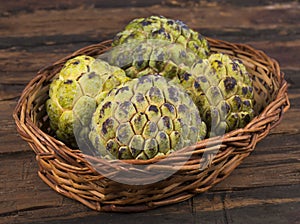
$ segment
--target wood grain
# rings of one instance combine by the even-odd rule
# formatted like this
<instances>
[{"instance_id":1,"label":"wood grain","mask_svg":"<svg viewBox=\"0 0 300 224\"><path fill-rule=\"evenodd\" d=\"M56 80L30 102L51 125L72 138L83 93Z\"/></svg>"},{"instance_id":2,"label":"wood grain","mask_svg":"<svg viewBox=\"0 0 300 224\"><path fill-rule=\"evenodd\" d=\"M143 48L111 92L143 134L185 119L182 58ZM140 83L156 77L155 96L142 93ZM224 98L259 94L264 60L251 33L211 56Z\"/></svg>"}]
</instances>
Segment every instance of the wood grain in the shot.
<instances>
[{"instance_id":1,"label":"wood grain","mask_svg":"<svg viewBox=\"0 0 300 224\"><path fill-rule=\"evenodd\" d=\"M162 223L243 223L247 224L272 223L276 224L287 223L295 224L300 222L300 154L299 150L300 146L300 74L299 56L300 46L300 16L299 12L300 6L299 1L267 0L239 1L198 1L194 0L186 1L166 0L124 1L84 0L72 1L64 0L60 1L13 0L1 2L0 13L0 159L0 223L121 223ZM127 22L136 17L146 16L159 13L172 18L179 18L204 35L233 42L244 42L264 51L269 55L279 61L289 83L289 97L291 101L291 108L285 115L280 125L274 129L266 139L259 143L251 155L225 180L209 191L184 202L141 213L123 214L95 212L75 201L64 197L52 190L37 177L38 168L35 159L35 155L27 144L18 136L12 117L12 112L24 87L35 75L39 69L82 47L113 37L115 33L121 30Z\"/></svg>"},{"instance_id":2,"label":"wood grain","mask_svg":"<svg viewBox=\"0 0 300 224\"><path fill-rule=\"evenodd\" d=\"M82 37L89 37L95 40L99 37L103 37L112 36L123 28L133 18L158 14L177 19L179 18L190 26L198 31L205 30L210 31L202 34L212 36L216 32L223 32L225 35L237 33L241 34L238 39L240 41L255 35L255 39L262 37L274 36L274 34L283 39L290 37L297 38L297 33L294 27L299 27L299 23L294 22L299 20L299 6L297 2L290 2L286 4L267 6L240 7L238 11L236 6L228 5L212 5L208 4L195 7L169 7L162 5L155 5L147 7L131 7L125 12L123 8L106 8L84 7L68 8L64 10L46 10L41 9L28 13L19 13L14 15L2 17L0 24L0 31L2 40L9 40L5 38L14 38L21 37L25 38L32 37L37 37L36 41L51 44L51 39L61 35L78 35ZM29 42L25 41L19 45L28 46ZM1 41L3 46L9 46L5 41ZM38 37L44 38L44 40L37 38ZM17 43L19 39L14 39ZM289 16L284 16L288 13Z\"/></svg>"}]
</instances>

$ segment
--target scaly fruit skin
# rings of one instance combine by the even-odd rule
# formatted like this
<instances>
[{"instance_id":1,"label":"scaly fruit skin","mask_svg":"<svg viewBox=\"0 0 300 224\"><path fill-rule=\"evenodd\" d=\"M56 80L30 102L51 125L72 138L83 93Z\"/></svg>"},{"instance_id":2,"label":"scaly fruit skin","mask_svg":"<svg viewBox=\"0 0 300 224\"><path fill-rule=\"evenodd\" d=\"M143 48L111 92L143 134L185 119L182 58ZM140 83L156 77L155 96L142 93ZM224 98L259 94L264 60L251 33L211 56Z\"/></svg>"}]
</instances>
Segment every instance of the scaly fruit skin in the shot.
<instances>
[{"instance_id":1,"label":"scaly fruit skin","mask_svg":"<svg viewBox=\"0 0 300 224\"><path fill-rule=\"evenodd\" d=\"M255 114L253 107L253 87L252 80L241 61L237 60L233 60L227 55L220 53L213 54L207 59L201 60L197 62L190 68L185 68L187 72L178 77L180 83L188 92L199 109L202 120L206 123L211 136L222 134L238 128L242 128L249 123Z\"/></svg>"},{"instance_id":2,"label":"scaly fruit skin","mask_svg":"<svg viewBox=\"0 0 300 224\"><path fill-rule=\"evenodd\" d=\"M91 125L90 140L102 157L110 159L149 159L161 155L165 155L184 147L195 143L206 135L206 125L201 120L198 109L185 91L179 86L158 75L147 75L132 80L119 87L112 90L109 94L97 108L93 116Z\"/></svg>"},{"instance_id":3,"label":"scaly fruit skin","mask_svg":"<svg viewBox=\"0 0 300 224\"><path fill-rule=\"evenodd\" d=\"M143 40L141 41L137 40L137 41L113 47L110 51L99 57L111 64L119 67L125 70L127 76L131 78L135 78L140 77L144 75L151 74L159 74L167 78L171 79L186 71L184 71L179 68L185 66L190 67L196 61L200 59L195 53L190 50L185 48L183 45L160 40Z\"/></svg>"},{"instance_id":4,"label":"scaly fruit skin","mask_svg":"<svg viewBox=\"0 0 300 224\"><path fill-rule=\"evenodd\" d=\"M77 79L82 73L86 73L88 72L90 68L89 67L95 60L94 58L86 55L81 55L76 57L75 57L68 60L64 65L61 70L59 74L59 79L64 80Z\"/></svg>"},{"instance_id":5,"label":"scaly fruit skin","mask_svg":"<svg viewBox=\"0 0 300 224\"><path fill-rule=\"evenodd\" d=\"M202 59L208 57L210 51L208 42L202 35L195 31L191 29L185 24L182 21L169 19L162 16L153 16L146 18L141 18L135 19L128 24L125 29L116 35L113 42L113 46L121 45L125 43L134 42L138 40L155 39L163 40L168 41L172 43L176 43L181 44L184 48L189 49L192 51Z\"/></svg>"},{"instance_id":6,"label":"scaly fruit skin","mask_svg":"<svg viewBox=\"0 0 300 224\"><path fill-rule=\"evenodd\" d=\"M50 127L55 131L58 138L68 144L74 147L77 146L74 134L74 125L85 127L89 125L89 120L94 112L97 106L103 99L110 90L123 83L129 80L126 76L124 71L119 68L111 66L105 62L85 55L81 55L67 61L65 65L58 75L58 79L53 80L50 85L49 94L49 98L46 102L46 108L50 122Z\"/></svg>"}]
</instances>

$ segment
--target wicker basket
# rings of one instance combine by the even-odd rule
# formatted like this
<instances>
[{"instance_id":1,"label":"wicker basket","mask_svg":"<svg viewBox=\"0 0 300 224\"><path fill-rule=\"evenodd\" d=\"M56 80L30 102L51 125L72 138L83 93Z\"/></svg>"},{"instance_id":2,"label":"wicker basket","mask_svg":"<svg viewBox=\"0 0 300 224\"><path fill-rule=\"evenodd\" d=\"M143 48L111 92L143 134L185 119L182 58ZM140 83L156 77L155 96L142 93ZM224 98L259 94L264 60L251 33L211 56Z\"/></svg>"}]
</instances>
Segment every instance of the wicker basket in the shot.
<instances>
[{"instance_id":1,"label":"wicker basket","mask_svg":"<svg viewBox=\"0 0 300 224\"><path fill-rule=\"evenodd\" d=\"M235 44L208 38L213 52L223 52L243 61L249 71L254 77L255 96L258 110L261 105L261 112L245 128L232 131L222 136L207 139L196 144L178 151L170 158L168 163L157 165L156 163L160 158L143 161L129 160L121 165L118 161L109 161L101 159L95 159L93 164L113 175L121 170L130 170L133 165L142 164L147 167L143 172L156 169L169 171L176 170L174 174L164 180L145 185L130 185L119 183L98 173L80 150L70 148L60 141L54 138L51 134L44 104L48 97L49 85L53 77L57 74L68 59L81 54L96 56L110 49L110 40L83 48L45 68L38 72L37 76L26 86L14 111L14 118L20 135L29 144L36 154L36 158L39 165L39 170L38 174L43 181L56 191L68 197L72 198L97 211L133 212L146 210L161 206L179 202L190 198L196 194L206 191L229 175L254 149L257 143L267 135L273 127L280 122L283 114L290 106L287 94L287 84L277 62L262 52L243 44ZM186 155L190 156L188 161L179 166L181 160ZM209 165L204 169L200 169L199 165L204 163Z\"/></svg>"}]
</instances>

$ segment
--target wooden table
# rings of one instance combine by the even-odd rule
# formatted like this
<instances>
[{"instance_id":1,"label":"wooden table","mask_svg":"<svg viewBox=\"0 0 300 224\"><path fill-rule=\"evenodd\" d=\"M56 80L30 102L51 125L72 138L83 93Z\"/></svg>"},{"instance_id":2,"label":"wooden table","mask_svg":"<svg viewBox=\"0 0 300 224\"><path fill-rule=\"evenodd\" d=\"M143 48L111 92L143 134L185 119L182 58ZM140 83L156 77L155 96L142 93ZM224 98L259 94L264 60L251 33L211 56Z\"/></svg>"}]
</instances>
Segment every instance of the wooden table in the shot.
<instances>
[{"instance_id":1,"label":"wooden table","mask_svg":"<svg viewBox=\"0 0 300 224\"><path fill-rule=\"evenodd\" d=\"M258 223L289 224L300 223L300 103L300 66L299 62L300 42L300 5L298 1L281 0L271 1L266 0L256 1L209 1L202 3L198 1L155 0L131 1L127 2L114 0L108 1L79 0L75 1L25 0L1 1L0 8L0 162L0 223L161 223L233 223L254 224ZM258 49L262 49L269 55L279 61L289 83L289 95L291 102L291 109L285 114L281 124L265 139L257 145L256 149L227 179L208 191L184 202L141 213L122 214L114 213L100 213L93 211L76 201L64 197L53 191L37 177L38 169L33 151L18 135L12 117L12 112L23 89L39 69L82 47L108 39L123 28L125 24L135 17L144 17L152 14L159 14L173 18L179 18L204 35L233 42L247 43Z\"/></svg>"}]
</instances>

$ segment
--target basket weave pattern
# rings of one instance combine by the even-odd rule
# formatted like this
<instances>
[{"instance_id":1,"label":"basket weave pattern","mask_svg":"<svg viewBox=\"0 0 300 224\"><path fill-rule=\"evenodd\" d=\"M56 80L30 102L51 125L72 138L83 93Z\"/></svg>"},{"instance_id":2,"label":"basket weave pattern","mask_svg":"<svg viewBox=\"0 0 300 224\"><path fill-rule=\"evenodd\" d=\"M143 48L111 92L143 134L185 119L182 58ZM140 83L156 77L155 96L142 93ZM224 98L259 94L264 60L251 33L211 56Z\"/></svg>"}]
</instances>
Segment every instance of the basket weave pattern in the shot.
<instances>
[{"instance_id":1,"label":"basket weave pattern","mask_svg":"<svg viewBox=\"0 0 300 224\"><path fill-rule=\"evenodd\" d=\"M242 60L245 65L254 78L256 109L262 111L244 128L235 130L218 137L210 138L178 151L165 164L155 165L160 158L143 161L129 160L126 164L122 163L122 169L131 169L133 165L142 164L148 166L146 170L178 170L173 175L161 181L143 186L122 184L114 181L96 172L94 166L113 175L121 169L120 161L110 161L94 158L92 167L80 150L70 148L60 141L54 138L49 126L49 121L45 109L45 103L48 98L49 85L54 76L58 73L67 60L78 55L84 54L92 56L100 55L110 49L111 40L85 47L39 71L36 77L26 86L16 107L13 115L20 135L29 144L36 154L39 170L38 174L43 181L56 191L68 197L77 200L96 211L113 211L122 212L141 211L186 200L198 193L204 192L228 176L254 149L257 143L268 135L271 129L281 122L283 114L290 106L287 94L287 84L277 62L269 57L264 53L244 44L236 44L208 38L212 52L222 52L228 54L232 57ZM183 165L180 163L186 155L190 156L189 160ZM200 164L208 164L204 169L200 169ZM218 149L216 155L212 152Z\"/></svg>"}]
</instances>

